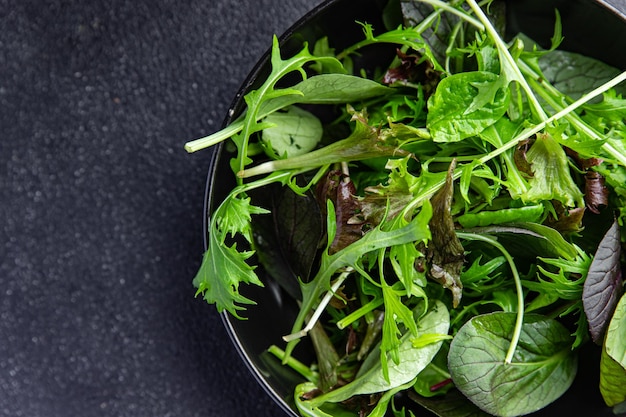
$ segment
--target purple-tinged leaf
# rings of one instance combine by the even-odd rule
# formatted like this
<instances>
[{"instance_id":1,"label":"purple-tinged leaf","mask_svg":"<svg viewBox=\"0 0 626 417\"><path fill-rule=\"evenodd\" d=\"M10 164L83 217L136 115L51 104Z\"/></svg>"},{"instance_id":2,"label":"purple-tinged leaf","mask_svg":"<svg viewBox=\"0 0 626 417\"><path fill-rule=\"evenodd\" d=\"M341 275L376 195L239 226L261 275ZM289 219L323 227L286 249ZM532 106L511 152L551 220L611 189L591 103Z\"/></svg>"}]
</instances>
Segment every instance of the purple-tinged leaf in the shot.
<instances>
[{"instance_id":1,"label":"purple-tinged leaf","mask_svg":"<svg viewBox=\"0 0 626 417\"><path fill-rule=\"evenodd\" d=\"M582 301L587 318L592 339L595 343L602 344L603 337L622 292L622 276L620 266L620 231L618 223L614 222L601 241L595 254L584 285Z\"/></svg>"}]
</instances>

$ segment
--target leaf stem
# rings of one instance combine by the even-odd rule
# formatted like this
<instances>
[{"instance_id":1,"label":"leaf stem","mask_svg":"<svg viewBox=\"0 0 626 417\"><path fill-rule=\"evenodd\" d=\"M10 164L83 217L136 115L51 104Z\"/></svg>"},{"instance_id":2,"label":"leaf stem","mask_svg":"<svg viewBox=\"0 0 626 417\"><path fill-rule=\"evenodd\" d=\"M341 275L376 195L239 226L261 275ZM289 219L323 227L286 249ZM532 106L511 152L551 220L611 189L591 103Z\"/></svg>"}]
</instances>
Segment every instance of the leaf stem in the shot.
<instances>
[{"instance_id":1,"label":"leaf stem","mask_svg":"<svg viewBox=\"0 0 626 417\"><path fill-rule=\"evenodd\" d=\"M529 138L543 130L547 126L553 122L562 118L573 112L578 108L595 98L626 79L626 70L625 72L595 89L581 97L569 105L563 108L553 115L534 126L526 129L519 134L514 138L500 147L486 154L477 160L478 164L483 164L517 145L521 141ZM626 157L622 155L622 159Z\"/></svg>"},{"instance_id":2,"label":"leaf stem","mask_svg":"<svg viewBox=\"0 0 626 417\"><path fill-rule=\"evenodd\" d=\"M535 89L542 97L551 106L556 110L563 110L563 106L553 97L556 95L564 96L558 90L549 84L538 74L534 71L525 63L521 60L520 65L521 70L528 74L528 78L535 87ZM574 105L579 106L577 103L584 104L626 80L626 70L604 84L583 95L577 100L572 103L569 107ZM572 112L568 112L563 115L569 122L586 135L596 140L603 140L600 134L578 117L578 115ZM610 143L604 142L602 147L610 156L624 166L626 166L626 156L616 149Z\"/></svg>"},{"instance_id":3,"label":"leaf stem","mask_svg":"<svg viewBox=\"0 0 626 417\"><path fill-rule=\"evenodd\" d=\"M299 339L307 335L309 331L311 331L319 319L332 298L348 276L355 270L351 267L347 267L345 271L341 273L331 287L326 293L303 329L297 332L282 337L285 342L288 342Z\"/></svg>"},{"instance_id":4,"label":"leaf stem","mask_svg":"<svg viewBox=\"0 0 626 417\"><path fill-rule=\"evenodd\" d=\"M215 145L227 139L240 132L243 128L243 120L238 120L224 128L210 135L185 143L184 148L188 153L193 153L198 151Z\"/></svg>"},{"instance_id":5,"label":"leaf stem","mask_svg":"<svg viewBox=\"0 0 626 417\"><path fill-rule=\"evenodd\" d=\"M365 315L371 312L383 304L383 298L375 298L362 306L345 317L337 322L336 325L338 329L342 330L344 329Z\"/></svg>"},{"instance_id":6,"label":"leaf stem","mask_svg":"<svg viewBox=\"0 0 626 417\"><path fill-rule=\"evenodd\" d=\"M521 333L524 316L524 298L521 280L516 266L512 257L508 251L494 238L489 236L465 232L457 232L457 237L469 240L476 240L485 242L493 246L501 252L509 264L514 279L516 290L518 307L515 325L508 351L505 357L504 364L511 364Z\"/></svg>"},{"instance_id":7,"label":"leaf stem","mask_svg":"<svg viewBox=\"0 0 626 417\"><path fill-rule=\"evenodd\" d=\"M507 46L480 7L475 0L466 0L469 6L484 25L485 29L496 45L502 68L504 74L512 71L513 77L512 81L517 81L527 94L529 102L537 116L542 120L546 120L547 116L543 108L535 96L527 81L524 77L517 63L510 53Z\"/></svg>"},{"instance_id":8,"label":"leaf stem","mask_svg":"<svg viewBox=\"0 0 626 417\"><path fill-rule=\"evenodd\" d=\"M276 357L282 361L286 361L284 362L295 371L301 375L308 381L317 384L319 378L317 373L313 371L307 366L298 360L291 356L287 357L285 351L275 345L271 345L268 349L268 352Z\"/></svg>"},{"instance_id":9,"label":"leaf stem","mask_svg":"<svg viewBox=\"0 0 626 417\"><path fill-rule=\"evenodd\" d=\"M420 2L428 4L439 9L429 17L432 20L435 16L443 11L456 15L474 26L480 31L485 31L485 25L481 21L470 16L465 12L447 3L440 0L419 0Z\"/></svg>"}]
</instances>

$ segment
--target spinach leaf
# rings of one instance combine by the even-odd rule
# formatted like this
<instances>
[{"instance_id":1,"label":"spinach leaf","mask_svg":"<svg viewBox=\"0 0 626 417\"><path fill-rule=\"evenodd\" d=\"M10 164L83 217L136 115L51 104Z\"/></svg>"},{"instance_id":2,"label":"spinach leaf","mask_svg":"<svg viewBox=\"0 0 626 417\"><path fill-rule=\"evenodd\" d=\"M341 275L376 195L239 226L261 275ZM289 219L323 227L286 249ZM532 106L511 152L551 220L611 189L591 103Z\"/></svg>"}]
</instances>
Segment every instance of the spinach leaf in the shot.
<instances>
[{"instance_id":1,"label":"spinach leaf","mask_svg":"<svg viewBox=\"0 0 626 417\"><path fill-rule=\"evenodd\" d=\"M452 390L443 397L439 398L428 398L417 394L413 392L408 393L409 398L439 417L490 417L490 415L482 410L470 401L461 393L457 390Z\"/></svg>"},{"instance_id":2,"label":"spinach leaf","mask_svg":"<svg viewBox=\"0 0 626 417\"><path fill-rule=\"evenodd\" d=\"M606 233L599 245L592 262L583 289L583 302L584 310L588 320L592 340L598 344L602 343L603 338L614 310L622 293L622 281L620 259L620 229L616 220Z\"/></svg>"},{"instance_id":3,"label":"spinach leaf","mask_svg":"<svg viewBox=\"0 0 626 417\"><path fill-rule=\"evenodd\" d=\"M623 388L626 387L626 369L610 356L604 348L602 351L600 363L600 380L599 385L600 391L605 402L609 406L615 406L626 401L626 390Z\"/></svg>"},{"instance_id":4,"label":"spinach leaf","mask_svg":"<svg viewBox=\"0 0 626 417\"><path fill-rule=\"evenodd\" d=\"M616 361L626 370L626 300L626 296L622 296L616 308L608 328L606 338L604 344L607 354Z\"/></svg>"},{"instance_id":5,"label":"spinach leaf","mask_svg":"<svg viewBox=\"0 0 626 417\"><path fill-rule=\"evenodd\" d=\"M573 381L577 368L576 354L571 349L571 338L567 329L555 320L532 314L525 316L518 345L511 363L505 365L504 360L515 324L516 314L499 312L477 316L469 320L457 333L451 344L448 359L448 366L453 380L458 389L481 409L497 416L517 416L533 412L542 408L559 398L569 387Z\"/></svg>"},{"instance_id":6,"label":"spinach leaf","mask_svg":"<svg viewBox=\"0 0 626 417\"><path fill-rule=\"evenodd\" d=\"M508 248L506 249L516 256L533 259L537 256L553 257L556 258L560 257L571 260L576 258L578 254L576 247L565 239L559 232L547 226L541 224L530 222L521 222L475 228L467 230L476 233L494 235Z\"/></svg>"},{"instance_id":7,"label":"spinach leaf","mask_svg":"<svg viewBox=\"0 0 626 417\"><path fill-rule=\"evenodd\" d=\"M498 75L490 72L482 71L474 71L450 75L440 82L434 94L428 101L428 107L427 126L434 141L439 142L456 142L480 133L486 128L492 125L506 113L510 100L510 90L505 86L500 86L501 81ZM477 102L483 104L477 106Z\"/></svg>"},{"instance_id":8,"label":"spinach leaf","mask_svg":"<svg viewBox=\"0 0 626 417\"><path fill-rule=\"evenodd\" d=\"M622 296L615 310L614 314L607 331L600 363L600 390L605 403L610 406L614 406L626 402L626 359L626 350L623 348L626 343L626 296Z\"/></svg>"},{"instance_id":9,"label":"spinach leaf","mask_svg":"<svg viewBox=\"0 0 626 417\"><path fill-rule=\"evenodd\" d=\"M619 75L620 71L596 59L567 51L559 50L555 50L550 53L542 55L539 59L539 65L547 81L564 94L576 99L616 76Z\"/></svg>"},{"instance_id":10,"label":"spinach leaf","mask_svg":"<svg viewBox=\"0 0 626 417\"><path fill-rule=\"evenodd\" d=\"M321 140L323 132L323 128L319 119L309 112L294 106L290 106L286 111L276 112L266 117L263 121L268 127L262 130L261 141L267 155L275 159L286 158L304 154L313 150Z\"/></svg>"}]
</instances>

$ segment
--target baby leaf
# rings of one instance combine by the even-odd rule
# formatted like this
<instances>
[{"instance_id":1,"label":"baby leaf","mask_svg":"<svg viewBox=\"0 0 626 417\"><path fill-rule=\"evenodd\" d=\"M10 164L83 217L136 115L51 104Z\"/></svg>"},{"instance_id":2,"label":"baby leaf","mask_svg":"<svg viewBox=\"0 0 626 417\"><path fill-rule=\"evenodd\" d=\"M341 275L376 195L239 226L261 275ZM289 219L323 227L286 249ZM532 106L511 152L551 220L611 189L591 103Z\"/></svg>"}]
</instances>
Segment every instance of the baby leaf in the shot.
<instances>
[{"instance_id":1,"label":"baby leaf","mask_svg":"<svg viewBox=\"0 0 626 417\"><path fill-rule=\"evenodd\" d=\"M306 400L309 395L318 391L318 389L314 383L310 382L306 382L297 385L294 391L294 401L298 410L303 417L356 417L357 414L342 407L341 405L332 403L326 404L322 407L315 407L311 406L310 402Z\"/></svg>"},{"instance_id":2,"label":"baby leaf","mask_svg":"<svg viewBox=\"0 0 626 417\"><path fill-rule=\"evenodd\" d=\"M605 343L605 349L609 356L616 361L626 370L626 349L623 347L626 346L626 296L622 296L621 299L616 308L608 328Z\"/></svg>"},{"instance_id":3,"label":"baby leaf","mask_svg":"<svg viewBox=\"0 0 626 417\"><path fill-rule=\"evenodd\" d=\"M493 235L497 237L499 241L503 242L509 251L517 256L529 256L533 258L537 256L556 257L561 257L565 259L574 259L578 254L576 247L565 239L559 232L547 226L541 224L530 222L520 222L503 225L498 225L474 228L471 232Z\"/></svg>"},{"instance_id":4,"label":"baby leaf","mask_svg":"<svg viewBox=\"0 0 626 417\"><path fill-rule=\"evenodd\" d=\"M601 343L616 305L622 292L622 279L620 265L620 229L616 220L603 238L599 245L592 262L583 289L583 307L589 323L589 329L594 342Z\"/></svg>"},{"instance_id":5,"label":"baby leaf","mask_svg":"<svg viewBox=\"0 0 626 417\"><path fill-rule=\"evenodd\" d=\"M443 79L439 84L434 95L428 100L428 107L427 126L435 142L456 142L479 133L493 124L506 113L510 100L510 93L508 87L496 85L499 81L498 75L483 71L475 71L451 75Z\"/></svg>"},{"instance_id":6,"label":"baby leaf","mask_svg":"<svg viewBox=\"0 0 626 417\"><path fill-rule=\"evenodd\" d=\"M602 351L600 362L600 380L599 385L601 394L605 402L609 406L614 406L623 402L626 401L626 373L626 369L610 356L604 348Z\"/></svg>"},{"instance_id":7,"label":"baby leaf","mask_svg":"<svg viewBox=\"0 0 626 417\"><path fill-rule=\"evenodd\" d=\"M452 390L442 397L438 398L437 397L431 398L409 392L410 399L414 401L434 414L439 417L492 417L471 402L457 390Z\"/></svg>"},{"instance_id":8,"label":"baby leaf","mask_svg":"<svg viewBox=\"0 0 626 417\"><path fill-rule=\"evenodd\" d=\"M433 210L433 215L429 223L433 241L428 246L428 258L430 262L429 276L451 292L453 297L453 307L457 307L461 300L463 287L460 276L464 261L464 248L455 233L455 228L451 213L451 207L453 195L453 177L456 161L449 166L445 184L431 199Z\"/></svg>"},{"instance_id":9,"label":"baby leaf","mask_svg":"<svg viewBox=\"0 0 626 417\"><path fill-rule=\"evenodd\" d=\"M576 99L614 77L619 75L620 71L596 59L567 51L559 50L555 50L548 54L544 54L539 60L539 65L547 81L564 94Z\"/></svg>"},{"instance_id":10,"label":"baby leaf","mask_svg":"<svg viewBox=\"0 0 626 417\"><path fill-rule=\"evenodd\" d=\"M528 202L535 202L556 199L568 207L584 207L583 194L574 182L570 174L568 162L565 152L559 144L551 135L546 133L537 135L537 139L526 154L526 159L531 165L533 176L529 181L530 189L521 197Z\"/></svg>"},{"instance_id":11,"label":"baby leaf","mask_svg":"<svg viewBox=\"0 0 626 417\"><path fill-rule=\"evenodd\" d=\"M577 368L576 354L571 350L571 338L567 329L556 321L537 315L525 315L519 342L510 364L505 364L504 360L515 324L516 314L499 312L474 317L462 327L452 341L448 358L448 365L453 380L458 389L481 409L497 416L516 416L531 413L544 407L560 397L569 387L573 381Z\"/></svg>"},{"instance_id":12,"label":"baby leaf","mask_svg":"<svg viewBox=\"0 0 626 417\"><path fill-rule=\"evenodd\" d=\"M282 158L286 158L306 153L314 149L322 138L323 128L319 119L309 112L298 107L292 106L285 112L275 112L264 119L264 122L274 126L266 128L262 131L261 139L267 154L275 159Z\"/></svg>"}]
</instances>

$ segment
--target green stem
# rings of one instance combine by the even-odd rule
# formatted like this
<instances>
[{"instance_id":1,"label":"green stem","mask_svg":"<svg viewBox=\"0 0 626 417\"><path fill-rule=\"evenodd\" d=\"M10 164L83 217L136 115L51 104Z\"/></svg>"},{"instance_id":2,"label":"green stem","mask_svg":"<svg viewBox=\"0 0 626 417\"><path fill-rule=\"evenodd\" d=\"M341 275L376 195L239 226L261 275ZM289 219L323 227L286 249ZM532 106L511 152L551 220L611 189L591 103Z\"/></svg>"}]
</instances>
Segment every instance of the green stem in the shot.
<instances>
[{"instance_id":1,"label":"green stem","mask_svg":"<svg viewBox=\"0 0 626 417\"><path fill-rule=\"evenodd\" d=\"M529 81L540 96L551 106L558 111L565 109L558 99L565 96L546 81L529 66L521 60L520 65L521 70L528 75ZM587 103L590 99L598 96L617 85L626 80L626 70L620 74L592 91L585 94L571 104L569 107L579 102L583 104ZM586 123L574 112L568 112L564 116L575 128L584 134L596 140L603 140L602 135L595 130ZM609 143L606 142L601 146L610 156L624 166L626 166L626 156L616 149Z\"/></svg>"},{"instance_id":2,"label":"green stem","mask_svg":"<svg viewBox=\"0 0 626 417\"><path fill-rule=\"evenodd\" d=\"M337 322L336 325L341 331L362 317L371 312L383 304L383 298L375 298L365 304L342 319Z\"/></svg>"},{"instance_id":3,"label":"green stem","mask_svg":"<svg viewBox=\"0 0 626 417\"><path fill-rule=\"evenodd\" d=\"M485 29L496 45L503 69L507 68L512 72L514 76L512 81L517 81L526 93L530 104L536 115L542 120L548 119L546 114L523 75L516 61L510 53L507 46L491 23L489 19L482 10L475 0L467 0L467 3L474 12L478 18L484 25Z\"/></svg>"},{"instance_id":4,"label":"green stem","mask_svg":"<svg viewBox=\"0 0 626 417\"><path fill-rule=\"evenodd\" d=\"M506 365L511 363L521 334L524 315L524 299L522 286L520 277L516 266L511 255L509 253L496 239L485 235L463 232L457 232L457 237L469 240L476 240L485 242L491 245L500 251L507 261L511 269L515 284L517 296L518 307L515 326L509 347L504 361Z\"/></svg>"},{"instance_id":5,"label":"green stem","mask_svg":"<svg viewBox=\"0 0 626 417\"><path fill-rule=\"evenodd\" d=\"M316 323L319 319L332 298L348 276L355 270L349 266L346 271L342 272L335 282L332 285L330 289L326 293L318 305L308 321L306 326L301 330L296 332L282 337L284 341L289 342L299 339L307 335L308 332L312 330Z\"/></svg>"},{"instance_id":6,"label":"green stem","mask_svg":"<svg viewBox=\"0 0 626 417\"><path fill-rule=\"evenodd\" d=\"M275 356L285 364L304 377L308 381L317 384L318 379L318 374L310 369L310 368L303 363L291 356L287 357L285 351L275 345L271 345L268 349L268 352Z\"/></svg>"},{"instance_id":7,"label":"green stem","mask_svg":"<svg viewBox=\"0 0 626 417\"><path fill-rule=\"evenodd\" d=\"M446 2L439 0L419 0L420 2L425 3L437 8L437 11L429 16L429 18L434 19L433 14L436 18L436 16L443 11L456 15L474 26L480 31L484 31L485 27L484 23L470 16L464 11ZM431 22L429 22L428 25L429 27Z\"/></svg>"}]
</instances>

